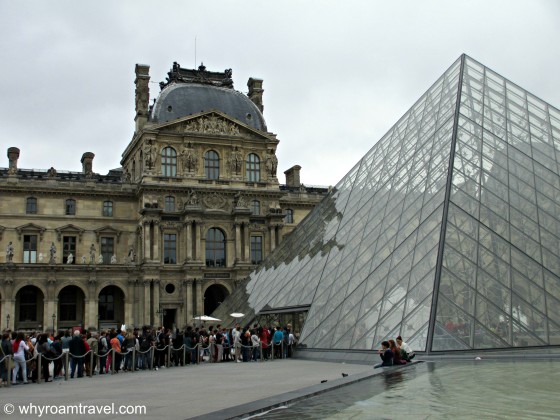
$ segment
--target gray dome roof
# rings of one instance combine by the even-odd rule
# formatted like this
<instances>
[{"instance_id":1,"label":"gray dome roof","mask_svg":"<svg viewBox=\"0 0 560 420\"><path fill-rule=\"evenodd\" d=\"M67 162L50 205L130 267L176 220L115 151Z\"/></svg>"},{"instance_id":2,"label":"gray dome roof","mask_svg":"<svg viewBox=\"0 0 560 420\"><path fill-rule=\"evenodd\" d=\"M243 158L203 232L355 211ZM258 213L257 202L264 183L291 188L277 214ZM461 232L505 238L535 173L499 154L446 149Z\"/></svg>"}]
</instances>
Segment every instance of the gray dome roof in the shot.
<instances>
[{"instance_id":1,"label":"gray dome roof","mask_svg":"<svg viewBox=\"0 0 560 420\"><path fill-rule=\"evenodd\" d=\"M162 123L178 119L193 114L213 110L218 110L258 130L267 131L265 120L257 106L245 95L230 88L225 88L208 85L174 83L165 87L161 92L155 103L151 112L150 119L155 122Z\"/></svg>"}]
</instances>

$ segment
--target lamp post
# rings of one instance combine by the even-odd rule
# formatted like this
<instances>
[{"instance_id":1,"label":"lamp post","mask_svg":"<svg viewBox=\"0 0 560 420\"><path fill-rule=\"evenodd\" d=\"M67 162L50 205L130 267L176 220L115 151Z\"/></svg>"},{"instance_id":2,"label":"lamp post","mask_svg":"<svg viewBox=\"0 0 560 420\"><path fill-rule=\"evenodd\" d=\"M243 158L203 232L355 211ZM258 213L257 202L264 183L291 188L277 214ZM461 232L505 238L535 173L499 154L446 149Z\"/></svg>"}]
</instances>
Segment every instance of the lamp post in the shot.
<instances>
[{"instance_id":1,"label":"lamp post","mask_svg":"<svg viewBox=\"0 0 560 420\"><path fill-rule=\"evenodd\" d=\"M160 307L156 312L160 319L160 326L163 326L163 318L166 314L166 311Z\"/></svg>"},{"instance_id":2,"label":"lamp post","mask_svg":"<svg viewBox=\"0 0 560 420\"><path fill-rule=\"evenodd\" d=\"M53 337L55 334L55 322L56 314L53 313L52 318L52 323Z\"/></svg>"},{"instance_id":3,"label":"lamp post","mask_svg":"<svg viewBox=\"0 0 560 420\"><path fill-rule=\"evenodd\" d=\"M9 330L10 314L7 314L6 317L7 322L7 326L6 329Z\"/></svg>"}]
</instances>

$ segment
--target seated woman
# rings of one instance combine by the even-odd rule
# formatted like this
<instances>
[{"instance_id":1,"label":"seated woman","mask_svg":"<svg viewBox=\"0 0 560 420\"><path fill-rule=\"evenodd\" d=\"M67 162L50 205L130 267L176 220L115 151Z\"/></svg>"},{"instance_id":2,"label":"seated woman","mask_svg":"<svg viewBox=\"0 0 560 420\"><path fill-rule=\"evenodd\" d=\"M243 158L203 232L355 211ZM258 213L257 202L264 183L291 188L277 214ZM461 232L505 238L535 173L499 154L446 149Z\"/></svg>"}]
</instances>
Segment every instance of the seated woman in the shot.
<instances>
[{"instance_id":1,"label":"seated woman","mask_svg":"<svg viewBox=\"0 0 560 420\"><path fill-rule=\"evenodd\" d=\"M393 359L394 355L392 350L390 349L390 345L388 341L383 341L381 344L382 348L378 352L382 360L382 363L375 365L374 368L376 368L388 366L392 366L393 364Z\"/></svg>"},{"instance_id":2,"label":"seated woman","mask_svg":"<svg viewBox=\"0 0 560 420\"><path fill-rule=\"evenodd\" d=\"M402 354L400 348L398 348L394 340L390 339L389 342L390 349L391 349L394 355L394 364L396 365L405 364L407 363L406 359L402 359Z\"/></svg>"},{"instance_id":3,"label":"seated woman","mask_svg":"<svg viewBox=\"0 0 560 420\"><path fill-rule=\"evenodd\" d=\"M407 361L411 361L415 356L415 354L407 343L403 341L401 336L400 335L396 338L396 342L402 352L406 353L406 359Z\"/></svg>"}]
</instances>

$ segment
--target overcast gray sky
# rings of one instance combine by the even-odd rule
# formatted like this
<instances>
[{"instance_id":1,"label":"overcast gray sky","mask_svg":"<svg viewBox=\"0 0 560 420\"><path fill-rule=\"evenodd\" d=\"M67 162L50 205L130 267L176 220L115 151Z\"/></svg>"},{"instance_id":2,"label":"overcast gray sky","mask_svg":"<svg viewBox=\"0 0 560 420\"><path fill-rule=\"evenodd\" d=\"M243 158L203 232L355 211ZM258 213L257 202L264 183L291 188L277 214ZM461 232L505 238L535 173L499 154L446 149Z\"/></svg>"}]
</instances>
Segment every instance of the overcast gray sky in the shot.
<instances>
[{"instance_id":1,"label":"overcast gray sky","mask_svg":"<svg viewBox=\"0 0 560 420\"><path fill-rule=\"evenodd\" d=\"M508 0L310 1L297 0L269 1L160 1L50 1L0 0L0 167L8 167L7 148L14 146L22 149L18 167L80 171L83 152L95 152L94 171L104 174L110 169L120 167L121 154L132 137L134 126L134 67L137 62L151 65L151 99L159 93L158 82L164 80L174 60L191 69L203 61L208 70L219 71L232 67L235 89L246 93L248 77L264 78L264 114L269 130L279 135L279 173L296 164L302 165L302 182L309 185L334 185L463 52L555 106L560 108L560 0Z\"/></svg>"}]
</instances>

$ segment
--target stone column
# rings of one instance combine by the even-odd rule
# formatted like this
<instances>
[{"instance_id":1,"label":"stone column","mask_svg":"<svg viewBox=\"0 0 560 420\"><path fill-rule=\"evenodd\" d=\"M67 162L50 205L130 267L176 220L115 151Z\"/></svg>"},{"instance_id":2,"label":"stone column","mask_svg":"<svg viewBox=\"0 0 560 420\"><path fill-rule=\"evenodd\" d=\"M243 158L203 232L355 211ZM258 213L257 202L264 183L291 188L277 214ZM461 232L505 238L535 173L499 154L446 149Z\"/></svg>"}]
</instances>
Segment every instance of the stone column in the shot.
<instances>
[{"instance_id":1,"label":"stone column","mask_svg":"<svg viewBox=\"0 0 560 420\"><path fill-rule=\"evenodd\" d=\"M202 248L203 235L204 223L202 222L197 222L196 229L196 260L199 261L204 261L205 257L204 259L202 253L203 247Z\"/></svg>"},{"instance_id":2,"label":"stone column","mask_svg":"<svg viewBox=\"0 0 560 420\"><path fill-rule=\"evenodd\" d=\"M186 254L187 261L189 261L193 260L193 252L192 229L192 223L193 222L189 221L185 223L186 231L186 248L187 256Z\"/></svg>"},{"instance_id":3,"label":"stone column","mask_svg":"<svg viewBox=\"0 0 560 420\"><path fill-rule=\"evenodd\" d=\"M154 221L154 243L153 250L154 254L151 258L155 261L160 261L160 250L162 233L160 228L159 221Z\"/></svg>"},{"instance_id":4,"label":"stone column","mask_svg":"<svg viewBox=\"0 0 560 420\"><path fill-rule=\"evenodd\" d=\"M250 248L249 227L248 223L244 223L244 238L245 244L244 249L245 247L244 254L244 261L246 262L250 262Z\"/></svg>"},{"instance_id":5,"label":"stone column","mask_svg":"<svg viewBox=\"0 0 560 420\"><path fill-rule=\"evenodd\" d=\"M160 316L156 313L160 308L160 280L154 280L153 283L153 303L152 308L153 306L154 315L157 319L158 320L154 319L154 324L158 325L159 326L161 320Z\"/></svg>"},{"instance_id":6,"label":"stone column","mask_svg":"<svg viewBox=\"0 0 560 420\"><path fill-rule=\"evenodd\" d=\"M127 296L125 300L125 307L124 322L127 326L131 326L135 324L135 320L133 312L134 304L135 286L136 282L135 279L128 279L127 290Z\"/></svg>"},{"instance_id":7,"label":"stone column","mask_svg":"<svg viewBox=\"0 0 560 420\"><path fill-rule=\"evenodd\" d=\"M203 312L203 306L202 285L202 279L197 279L196 281L195 279L196 291L196 314L197 316L204 315Z\"/></svg>"},{"instance_id":8,"label":"stone column","mask_svg":"<svg viewBox=\"0 0 560 420\"><path fill-rule=\"evenodd\" d=\"M143 260L146 261L151 259L151 249L150 244L151 230L151 226L150 222L145 221L144 224L144 251Z\"/></svg>"},{"instance_id":9,"label":"stone column","mask_svg":"<svg viewBox=\"0 0 560 420\"><path fill-rule=\"evenodd\" d=\"M271 252L275 249L276 245L276 225L272 225L271 227L270 225L270 252Z\"/></svg>"},{"instance_id":10,"label":"stone column","mask_svg":"<svg viewBox=\"0 0 560 420\"><path fill-rule=\"evenodd\" d=\"M242 242L241 231L241 227L240 223L234 223L235 231L235 260L238 261L242 261L242 255L241 248Z\"/></svg>"},{"instance_id":11,"label":"stone column","mask_svg":"<svg viewBox=\"0 0 560 420\"><path fill-rule=\"evenodd\" d=\"M151 297L150 288L151 284L150 280L143 280L143 289L144 295L143 299L144 307L143 317L144 321L143 324L148 325L152 325L151 316L152 312Z\"/></svg>"},{"instance_id":12,"label":"stone column","mask_svg":"<svg viewBox=\"0 0 560 420\"><path fill-rule=\"evenodd\" d=\"M186 322L187 324L191 322L192 322L194 316L193 312L194 306L192 289L193 285L193 281L188 279L185 283L186 291Z\"/></svg>"}]
</instances>

